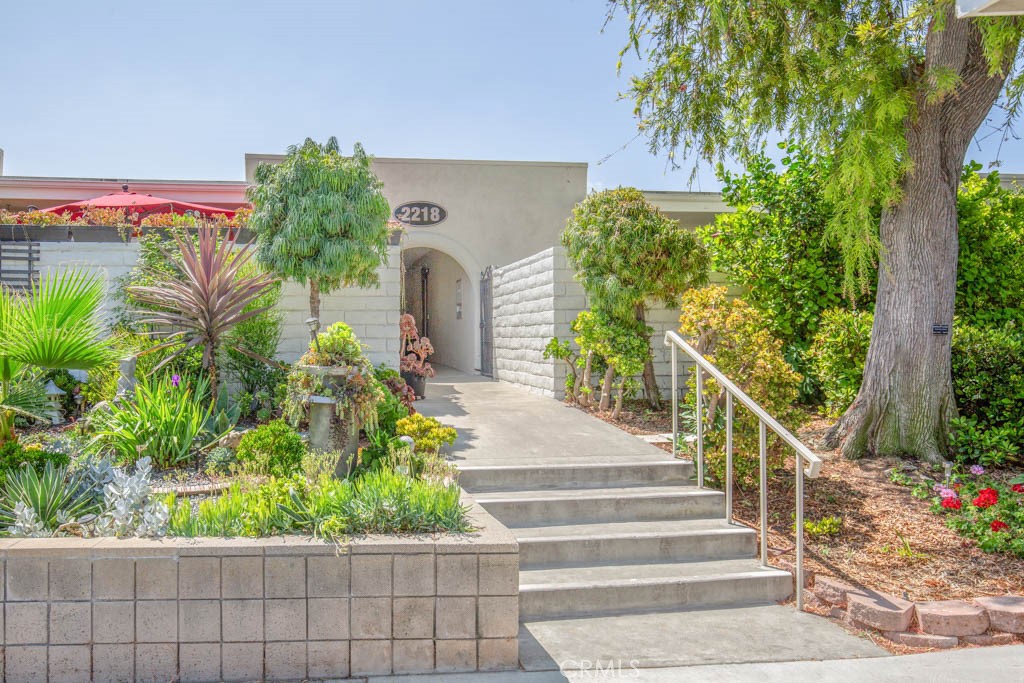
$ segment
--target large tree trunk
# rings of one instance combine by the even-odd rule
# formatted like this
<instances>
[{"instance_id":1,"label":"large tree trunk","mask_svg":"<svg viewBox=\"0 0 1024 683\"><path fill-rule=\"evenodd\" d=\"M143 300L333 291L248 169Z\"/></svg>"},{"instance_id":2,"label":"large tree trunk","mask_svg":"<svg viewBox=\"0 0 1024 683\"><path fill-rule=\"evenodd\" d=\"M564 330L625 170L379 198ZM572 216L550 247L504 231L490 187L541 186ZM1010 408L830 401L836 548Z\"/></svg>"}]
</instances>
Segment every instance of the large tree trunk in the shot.
<instances>
[{"instance_id":1,"label":"large tree trunk","mask_svg":"<svg viewBox=\"0 0 1024 683\"><path fill-rule=\"evenodd\" d=\"M649 352L648 358L645 363L642 376L645 395L650 407L655 410L660 410L662 405L660 389L657 382L653 364L653 358ZM645 308L643 304L638 304L634 311L636 320L642 325L646 326L645 313ZM650 349L650 340L648 339L648 349Z\"/></svg>"},{"instance_id":2,"label":"large tree trunk","mask_svg":"<svg viewBox=\"0 0 1024 683\"><path fill-rule=\"evenodd\" d=\"M884 210L879 228L882 248L873 330L859 394L829 435L826 444L840 446L847 458L866 455L910 455L935 462L947 456L947 424L956 411L951 382L950 346L955 295L958 246L957 191L967 146L994 103L1006 76L989 76L978 32L970 22L948 17L945 30L929 29L926 53L927 69L950 68L963 78L955 93L938 102L917 101L917 115L907 126L907 154L912 166L903 182L901 202Z\"/></svg>"}]
</instances>

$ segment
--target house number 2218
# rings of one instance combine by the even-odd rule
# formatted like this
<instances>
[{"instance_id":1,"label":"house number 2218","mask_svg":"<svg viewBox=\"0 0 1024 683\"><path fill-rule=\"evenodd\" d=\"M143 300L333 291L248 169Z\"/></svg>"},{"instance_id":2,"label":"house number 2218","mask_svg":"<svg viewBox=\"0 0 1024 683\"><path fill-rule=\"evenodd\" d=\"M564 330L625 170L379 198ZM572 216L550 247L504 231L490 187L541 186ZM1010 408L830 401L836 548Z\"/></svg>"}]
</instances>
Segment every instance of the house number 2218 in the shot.
<instances>
[{"instance_id":1,"label":"house number 2218","mask_svg":"<svg viewBox=\"0 0 1024 683\"><path fill-rule=\"evenodd\" d=\"M418 227L435 225L447 219L447 211L439 205L432 202L420 201L403 203L394 209L393 215L396 220L404 224Z\"/></svg>"}]
</instances>

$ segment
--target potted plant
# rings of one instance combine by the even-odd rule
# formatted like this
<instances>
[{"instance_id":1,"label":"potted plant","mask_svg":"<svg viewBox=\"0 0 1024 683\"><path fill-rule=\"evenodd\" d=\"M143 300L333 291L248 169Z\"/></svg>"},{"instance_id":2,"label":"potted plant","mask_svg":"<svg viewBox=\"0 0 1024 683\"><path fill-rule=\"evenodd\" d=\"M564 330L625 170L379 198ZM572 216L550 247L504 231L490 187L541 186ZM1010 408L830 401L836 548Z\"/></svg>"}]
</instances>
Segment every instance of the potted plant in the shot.
<instances>
[{"instance_id":1,"label":"potted plant","mask_svg":"<svg viewBox=\"0 0 1024 683\"><path fill-rule=\"evenodd\" d=\"M314 337L307 352L300 359L288 376L285 415L295 428L308 421L311 447L321 450L341 452L339 471L357 451L359 431L363 427L371 427L375 424L377 403L383 398L381 386L375 379L373 365L363 352L363 346L347 324L339 322Z\"/></svg>"},{"instance_id":2,"label":"potted plant","mask_svg":"<svg viewBox=\"0 0 1024 683\"><path fill-rule=\"evenodd\" d=\"M68 224L71 217L66 213L60 215L44 211L32 210L34 211L14 212L0 211L0 241L12 241L47 242L64 241L68 240Z\"/></svg>"},{"instance_id":3,"label":"potted plant","mask_svg":"<svg viewBox=\"0 0 1024 683\"><path fill-rule=\"evenodd\" d=\"M410 314L403 314L400 319L401 348L400 369L402 377L413 390L418 398L425 397L426 378L435 376L435 371L426 359L435 352L428 337L420 337L414 317Z\"/></svg>"}]
</instances>

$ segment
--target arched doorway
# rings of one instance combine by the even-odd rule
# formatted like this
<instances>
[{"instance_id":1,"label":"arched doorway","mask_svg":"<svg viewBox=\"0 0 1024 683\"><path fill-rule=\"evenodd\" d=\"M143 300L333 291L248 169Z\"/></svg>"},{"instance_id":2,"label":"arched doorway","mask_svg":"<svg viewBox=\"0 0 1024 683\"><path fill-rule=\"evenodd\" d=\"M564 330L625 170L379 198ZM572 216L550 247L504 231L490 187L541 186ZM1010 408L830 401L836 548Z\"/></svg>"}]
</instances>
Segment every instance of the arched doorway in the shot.
<instances>
[{"instance_id":1,"label":"arched doorway","mask_svg":"<svg viewBox=\"0 0 1024 683\"><path fill-rule=\"evenodd\" d=\"M411 313L416 320L421 334L429 337L435 351L429 362L468 373L476 373L480 366L480 336L479 285L480 271L472 257L459 245L440 235L410 230L403 241L402 259L404 276L403 289L403 313Z\"/></svg>"}]
</instances>

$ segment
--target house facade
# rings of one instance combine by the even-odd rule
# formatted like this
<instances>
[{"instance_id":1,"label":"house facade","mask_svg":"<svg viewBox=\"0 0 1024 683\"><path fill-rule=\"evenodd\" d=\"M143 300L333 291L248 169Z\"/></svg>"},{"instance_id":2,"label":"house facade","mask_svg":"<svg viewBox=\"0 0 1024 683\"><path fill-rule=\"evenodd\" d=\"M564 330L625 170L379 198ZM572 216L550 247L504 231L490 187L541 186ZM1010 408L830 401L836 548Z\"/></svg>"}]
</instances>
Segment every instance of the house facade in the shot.
<instances>
[{"instance_id":1,"label":"house facade","mask_svg":"<svg viewBox=\"0 0 1024 683\"><path fill-rule=\"evenodd\" d=\"M396 219L404 225L400 243L389 248L388 263L380 269L380 287L371 289L345 288L322 297L321 326L340 320L347 322L365 343L372 361L398 365L398 319L402 313L411 313L436 350L431 362L469 373L483 373L547 395L559 395L565 371L543 356L543 348L552 336L569 336L569 323L587 303L558 244L572 207L588 193L586 163L377 158L372 162ZM283 155L246 154L245 181L220 181L0 176L0 208L13 211L47 207L117 191L126 183L131 191L232 209L245 203L245 191L258 163L278 163ZM97 269L112 284L135 264L138 246L132 243L89 243L80 241L40 242L39 270L77 266ZM728 210L718 193L650 192L646 196L687 229L712 221L717 213ZM284 361L295 361L308 343L308 291L296 283L286 283L281 300L286 325L278 356ZM651 323L657 334L676 323L676 311L653 311ZM0 245L0 278L3 265Z\"/></svg>"}]
</instances>

